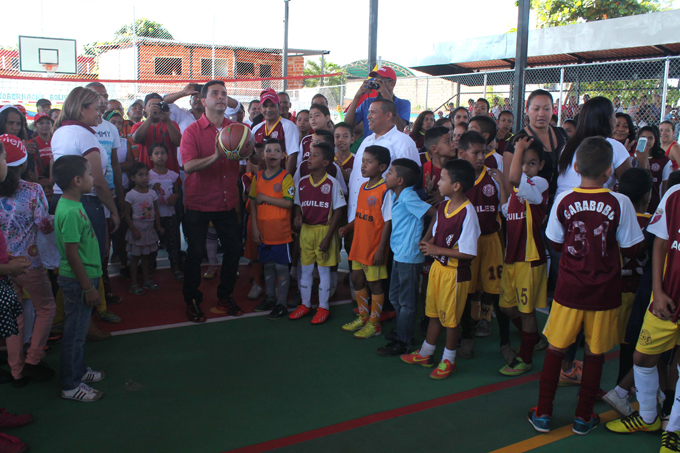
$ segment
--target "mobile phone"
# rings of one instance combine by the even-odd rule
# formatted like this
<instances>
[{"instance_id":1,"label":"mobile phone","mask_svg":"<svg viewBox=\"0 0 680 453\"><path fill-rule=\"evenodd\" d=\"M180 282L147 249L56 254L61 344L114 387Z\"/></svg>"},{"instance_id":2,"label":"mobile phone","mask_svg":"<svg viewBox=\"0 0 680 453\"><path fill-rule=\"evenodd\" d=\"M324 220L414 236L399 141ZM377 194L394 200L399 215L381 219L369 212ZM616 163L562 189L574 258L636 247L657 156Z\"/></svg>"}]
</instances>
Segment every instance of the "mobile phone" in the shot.
<instances>
[{"instance_id":1,"label":"mobile phone","mask_svg":"<svg viewBox=\"0 0 680 453\"><path fill-rule=\"evenodd\" d=\"M642 153L645 149L648 141L648 138L644 137L642 137L638 139L638 142L636 148L636 152Z\"/></svg>"}]
</instances>

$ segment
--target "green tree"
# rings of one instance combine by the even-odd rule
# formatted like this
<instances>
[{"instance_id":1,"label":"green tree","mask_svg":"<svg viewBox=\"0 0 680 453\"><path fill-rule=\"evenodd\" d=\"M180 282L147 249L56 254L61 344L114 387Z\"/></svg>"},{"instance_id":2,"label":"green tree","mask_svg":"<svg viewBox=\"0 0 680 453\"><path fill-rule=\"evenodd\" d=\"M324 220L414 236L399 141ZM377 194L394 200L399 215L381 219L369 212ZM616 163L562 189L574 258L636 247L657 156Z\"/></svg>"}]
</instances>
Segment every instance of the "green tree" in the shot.
<instances>
[{"instance_id":1,"label":"green tree","mask_svg":"<svg viewBox=\"0 0 680 453\"><path fill-rule=\"evenodd\" d=\"M668 9L673 2L669 0L532 0L532 8L536 13L538 27L543 28L571 24L579 22L587 22L643 14Z\"/></svg>"},{"instance_id":2,"label":"green tree","mask_svg":"<svg viewBox=\"0 0 680 453\"><path fill-rule=\"evenodd\" d=\"M132 23L124 25L115 32L116 37L132 37L135 32L137 37L147 37L152 38L174 40L173 36L162 24L145 18L135 20L134 27Z\"/></svg>"},{"instance_id":3,"label":"green tree","mask_svg":"<svg viewBox=\"0 0 680 453\"><path fill-rule=\"evenodd\" d=\"M343 85L346 81L346 76L343 71L342 67L334 63L325 60L324 65L324 74L342 73L343 75L324 78L324 85L331 86ZM303 71L303 75L309 76L312 75L321 75L321 60L320 57L318 61L308 60L305 61L305 65ZM316 87L320 85L322 78L312 78L310 79L304 79L304 87Z\"/></svg>"}]
</instances>

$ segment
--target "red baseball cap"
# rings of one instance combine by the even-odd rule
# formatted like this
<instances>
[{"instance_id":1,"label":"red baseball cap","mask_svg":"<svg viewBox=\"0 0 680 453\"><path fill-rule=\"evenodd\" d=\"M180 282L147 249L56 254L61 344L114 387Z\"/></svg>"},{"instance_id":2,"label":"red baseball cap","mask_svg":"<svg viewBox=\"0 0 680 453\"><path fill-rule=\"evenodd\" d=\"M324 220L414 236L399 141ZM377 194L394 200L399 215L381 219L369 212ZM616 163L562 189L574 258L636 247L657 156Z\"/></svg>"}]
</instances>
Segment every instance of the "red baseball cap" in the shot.
<instances>
[{"instance_id":1,"label":"red baseball cap","mask_svg":"<svg viewBox=\"0 0 680 453\"><path fill-rule=\"evenodd\" d=\"M37 124L40 120L44 119L48 119L50 122L54 122L52 118L47 114L43 113L38 113L33 117L34 121L34 124Z\"/></svg>"},{"instance_id":2,"label":"red baseball cap","mask_svg":"<svg viewBox=\"0 0 680 453\"><path fill-rule=\"evenodd\" d=\"M275 90L274 90L270 88L265 90L261 92L260 97L260 103L263 104L266 100L270 100L271 101L276 105L280 104L280 100L278 95Z\"/></svg>"},{"instance_id":3,"label":"red baseball cap","mask_svg":"<svg viewBox=\"0 0 680 453\"><path fill-rule=\"evenodd\" d=\"M23 105L19 104L17 104L13 106L18 109L21 113L25 115L27 114L27 110L26 109Z\"/></svg>"},{"instance_id":4,"label":"red baseball cap","mask_svg":"<svg viewBox=\"0 0 680 453\"><path fill-rule=\"evenodd\" d=\"M7 134L0 135L0 141L3 145L6 153L6 162L8 166L13 167L19 166L25 162L27 158L27 151L22 140L13 135Z\"/></svg>"},{"instance_id":5,"label":"red baseball cap","mask_svg":"<svg viewBox=\"0 0 680 453\"><path fill-rule=\"evenodd\" d=\"M376 71L371 71L369 74L370 77L374 77L378 76L388 78L396 81L397 80L397 76L395 72L392 68L386 66L382 66Z\"/></svg>"}]
</instances>

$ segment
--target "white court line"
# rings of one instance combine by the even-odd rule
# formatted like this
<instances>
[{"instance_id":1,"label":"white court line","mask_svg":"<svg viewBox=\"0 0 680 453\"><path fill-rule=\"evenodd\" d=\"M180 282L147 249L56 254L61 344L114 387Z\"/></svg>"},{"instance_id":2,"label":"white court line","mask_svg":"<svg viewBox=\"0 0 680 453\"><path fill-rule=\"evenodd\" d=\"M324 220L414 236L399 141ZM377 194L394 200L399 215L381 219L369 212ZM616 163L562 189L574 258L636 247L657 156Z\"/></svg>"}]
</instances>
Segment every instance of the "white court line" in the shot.
<instances>
[{"instance_id":1,"label":"white court line","mask_svg":"<svg viewBox=\"0 0 680 453\"><path fill-rule=\"evenodd\" d=\"M116 336L146 332L170 329L182 327L195 326L206 324L204 323L184 322L180 323L157 326L155 326L111 332L112 336ZM215 323L218 322L231 321L246 318L268 315L268 312L261 312L257 313L249 313L236 317L230 316L215 318L206 319L206 323ZM352 303L352 300L347 300L332 302L328 305L333 306L337 306Z\"/></svg>"}]
</instances>

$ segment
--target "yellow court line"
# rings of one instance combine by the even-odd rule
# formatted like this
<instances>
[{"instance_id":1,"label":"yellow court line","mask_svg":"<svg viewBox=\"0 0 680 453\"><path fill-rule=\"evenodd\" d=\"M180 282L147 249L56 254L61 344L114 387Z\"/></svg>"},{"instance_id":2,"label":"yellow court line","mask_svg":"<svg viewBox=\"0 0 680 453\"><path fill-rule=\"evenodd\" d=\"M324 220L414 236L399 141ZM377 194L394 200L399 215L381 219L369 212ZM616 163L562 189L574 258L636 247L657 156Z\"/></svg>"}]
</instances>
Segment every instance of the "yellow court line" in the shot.
<instances>
[{"instance_id":1,"label":"yellow court line","mask_svg":"<svg viewBox=\"0 0 680 453\"><path fill-rule=\"evenodd\" d=\"M545 434L541 434L534 437L494 451L490 453L523 453L552 443L574 435L572 429L572 425L568 425ZM612 410L607 412L600 414L600 428L604 429L604 424L620 417L616 411Z\"/></svg>"}]
</instances>

